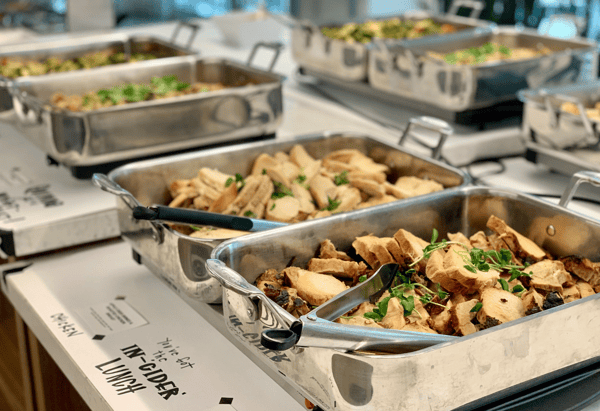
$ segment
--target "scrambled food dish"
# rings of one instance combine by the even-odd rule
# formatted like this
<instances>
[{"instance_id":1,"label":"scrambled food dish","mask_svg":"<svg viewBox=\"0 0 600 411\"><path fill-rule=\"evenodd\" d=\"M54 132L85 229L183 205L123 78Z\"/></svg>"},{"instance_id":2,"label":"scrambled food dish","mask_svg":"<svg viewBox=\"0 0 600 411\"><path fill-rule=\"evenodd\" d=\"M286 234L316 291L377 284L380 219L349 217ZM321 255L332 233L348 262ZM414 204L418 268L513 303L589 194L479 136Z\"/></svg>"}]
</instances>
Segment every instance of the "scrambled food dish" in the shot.
<instances>
[{"instance_id":1,"label":"scrambled food dish","mask_svg":"<svg viewBox=\"0 0 600 411\"><path fill-rule=\"evenodd\" d=\"M56 57L52 57L42 61L28 60L10 57L0 57L0 75L9 78L14 78L26 76L34 76L52 73L64 72L130 62L134 62L155 59L155 55L147 53L138 53L128 56L124 53L111 50L104 50L65 60Z\"/></svg>"},{"instance_id":2,"label":"scrambled food dish","mask_svg":"<svg viewBox=\"0 0 600 411\"><path fill-rule=\"evenodd\" d=\"M600 102L595 104L593 107L585 107L585 113L590 120L600 121ZM566 102L561 105L562 111L576 115L580 115L580 111L576 104L570 102Z\"/></svg>"},{"instance_id":3,"label":"scrambled food dish","mask_svg":"<svg viewBox=\"0 0 600 411\"><path fill-rule=\"evenodd\" d=\"M50 103L57 108L75 111L90 111L113 106L136 102L166 98L202 92L218 90L226 88L225 84L219 83L197 83L191 84L179 81L175 75L169 75L162 77L153 77L150 84L129 84L117 85L110 89L103 89L86 93L82 96L66 96L61 93L57 93L52 96Z\"/></svg>"},{"instance_id":4,"label":"scrambled food dish","mask_svg":"<svg viewBox=\"0 0 600 411\"><path fill-rule=\"evenodd\" d=\"M457 31L455 26L448 24L439 24L430 19L425 19L418 21L396 19L392 19L379 21L370 21L363 23L349 23L339 27L325 27L321 29L322 34L330 38L343 40L350 43L358 42L363 43L369 43L373 37L394 39L415 38L435 34L442 34L451 33Z\"/></svg>"},{"instance_id":5,"label":"scrambled food dish","mask_svg":"<svg viewBox=\"0 0 600 411\"><path fill-rule=\"evenodd\" d=\"M377 163L357 149L344 149L332 152L322 159L315 159L300 145L295 145L289 153L279 152L272 156L264 153L255 159L250 175L244 177L240 174L230 175L208 168L200 169L196 178L173 181L170 186L170 192L173 199L168 206L174 207L193 208L207 211L289 223L329 216L333 214L377 205L406 198L442 190L444 186L436 181L410 176L402 176L391 182L390 168L384 164ZM176 228L194 237L227 238L247 233L240 231L216 229L205 227L192 232L191 228L185 226Z\"/></svg>"},{"instance_id":6,"label":"scrambled food dish","mask_svg":"<svg viewBox=\"0 0 600 411\"><path fill-rule=\"evenodd\" d=\"M488 42L480 47L474 47L459 50L446 54L431 52L427 53L433 57L442 60L451 65L472 65L504 60L521 60L550 54L553 52L548 48L540 45L538 48L529 48L525 47L511 48L500 44Z\"/></svg>"},{"instance_id":7,"label":"scrambled food dish","mask_svg":"<svg viewBox=\"0 0 600 411\"><path fill-rule=\"evenodd\" d=\"M438 242L438 233L434 230L430 243L401 228L391 237L382 238L371 235L356 238L349 253L337 250L331 241L323 240L316 256L310 260L307 267L288 267L280 272L271 268L257 278L257 285L267 296L296 317L306 314L314 307L322 304L348 288L366 280L384 263L398 263L400 267L395 283L374 305L367 301L335 321L346 324L463 336L592 295L600 291L600 264L577 256L555 258L532 241L509 226L501 219L492 215L487 222L491 235L480 231L468 238L462 233L448 234L448 238Z\"/></svg>"}]
</instances>

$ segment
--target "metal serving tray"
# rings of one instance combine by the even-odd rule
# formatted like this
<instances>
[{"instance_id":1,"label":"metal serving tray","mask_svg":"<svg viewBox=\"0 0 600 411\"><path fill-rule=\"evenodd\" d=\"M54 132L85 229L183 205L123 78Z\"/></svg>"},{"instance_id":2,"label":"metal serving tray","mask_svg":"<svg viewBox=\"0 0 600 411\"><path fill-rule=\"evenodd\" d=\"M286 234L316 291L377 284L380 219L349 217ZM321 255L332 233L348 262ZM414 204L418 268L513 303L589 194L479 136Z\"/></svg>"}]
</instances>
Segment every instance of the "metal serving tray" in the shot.
<instances>
[{"instance_id":1,"label":"metal serving tray","mask_svg":"<svg viewBox=\"0 0 600 411\"><path fill-rule=\"evenodd\" d=\"M282 119L282 106L281 77L271 72L249 66L257 48L262 46L275 47L278 52L280 46L260 43L254 48L247 65L220 58L201 58L197 56L186 56L175 59L154 60L145 64L112 66L99 71L81 71L45 76L17 79L10 89L15 115L0 118L13 124L22 134L56 161L67 166L92 166L177 151L254 136L273 134ZM252 81L249 85L176 97L127 104L85 112L75 112L53 108L48 103L53 93L60 92L66 95L79 94L128 82L149 83L152 77L176 74L181 81L190 82L200 81L219 82L232 85Z\"/></svg>"},{"instance_id":2,"label":"metal serving tray","mask_svg":"<svg viewBox=\"0 0 600 411\"><path fill-rule=\"evenodd\" d=\"M183 56L196 54L198 53L189 49L199 28L198 25L186 22L180 22L174 30L170 42L150 36L132 35L120 33L104 34L50 41L10 45L3 46L0 52L0 59L6 57L40 61L52 57L57 57L63 59L71 59L86 54L108 49L112 49L116 52L122 52L128 55L139 52L155 54L159 58L175 58ZM13 83L13 79L0 76L0 112L12 109L12 102L8 89ZM186 45L177 45L176 42L181 29L184 25L191 29ZM148 65L150 61L136 62L135 65ZM56 74L52 73L36 77L54 76ZM104 67L90 69L96 71Z\"/></svg>"},{"instance_id":3,"label":"metal serving tray","mask_svg":"<svg viewBox=\"0 0 600 411\"><path fill-rule=\"evenodd\" d=\"M491 106L505 101L516 100L518 90L565 84L571 84L581 80L595 78L598 72L598 47L597 42L581 38L565 40L539 34L532 29L520 29L511 27L496 27L489 33L459 33L451 38L441 37L423 44L398 45L392 48L376 44L369 61L369 82L374 88L455 112ZM511 47L536 47L539 43L554 51L549 55L514 61L499 61L475 65L455 66L428 56L427 51L444 53L471 47L478 47L488 42L495 42Z\"/></svg>"},{"instance_id":4,"label":"metal serving tray","mask_svg":"<svg viewBox=\"0 0 600 411\"><path fill-rule=\"evenodd\" d=\"M529 388L600 360L600 294L428 348L406 354L382 355L310 347L279 351L266 350L259 342L263 330L288 327L295 318L281 308L277 310L225 288L223 298L224 319L231 334L253 353L253 360L263 363L281 375L311 401L325 410L430 410L471 409ZM372 209L250 235L227 241L215 248L211 257L224 263L251 283L268 268L283 270L293 258L294 265L301 266L312 258L321 241L328 238L341 250L349 250L354 237L372 233L378 236L392 236L398 228L404 228L423 238L428 238L435 227L441 234L460 231L468 235L486 228L486 220L493 213L555 255L578 254L594 260L600 260L600 223L565 209L581 179L600 184L599 174L583 173L573 179L559 206L513 191L501 189L470 187L390 204ZM226 271L209 259L208 266L214 275L226 275Z\"/></svg>"},{"instance_id":5,"label":"metal serving tray","mask_svg":"<svg viewBox=\"0 0 600 411\"><path fill-rule=\"evenodd\" d=\"M292 28L291 41L292 54L299 66L332 75L340 79L351 81L362 81L367 79L368 62L370 58L370 45L359 43L351 43L341 40L329 38L321 33L321 27L303 23L299 23ZM453 15L436 15L423 11L417 11L398 16L402 20L419 20L430 18L437 23L443 24L447 23L457 26L462 33L472 35L477 32L486 32L492 27L490 23L471 17L467 18ZM433 35L415 39L385 39L380 43L385 45L408 44L415 42L422 43L434 38L443 37L452 38L459 33L451 33L442 35ZM322 27L333 27L337 25L333 24Z\"/></svg>"},{"instance_id":6,"label":"metal serving tray","mask_svg":"<svg viewBox=\"0 0 600 411\"><path fill-rule=\"evenodd\" d=\"M356 148L377 161L385 161L397 175L409 175L433 178L450 190L470 184L470 177L466 173L437 161L425 158L373 137L362 134L325 132L321 134L305 135L286 142L256 142L151 160L126 165L111 172L108 178L128 192L117 189L112 192L119 195L118 216L122 237L129 242L143 264L173 287L177 292L207 303L215 303L221 300L222 293L220 284L207 274L204 264L212 250L224 240L194 238L174 231L166 225L133 219L131 206L140 205L164 204L170 200L168 186L175 179L195 177L201 167L215 168L226 173L248 175L255 159L262 153L273 154L278 151L289 151L295 144L301 144L314 158L321 158L333 151L345 148ZM344 214L353 214L358 211L352 211Z\"/></svg>"},{"instance_id":7,"label":"metal serving tray","mask_svg":"<svg viewBox=\"0 0 600 411\"><path fill-rule=\"evenodd\" d=\"M590 148L598 145L600 141L600 121L588 118L584 108L600 101L600 80L595 80L576 84L532 90L524 90L519 93L519 97L524 103L523 129L526 140L551 149L559 149ZM561 104L568 102L578 105L580 116L560 110Z\"/></svg>"}]
</instances>

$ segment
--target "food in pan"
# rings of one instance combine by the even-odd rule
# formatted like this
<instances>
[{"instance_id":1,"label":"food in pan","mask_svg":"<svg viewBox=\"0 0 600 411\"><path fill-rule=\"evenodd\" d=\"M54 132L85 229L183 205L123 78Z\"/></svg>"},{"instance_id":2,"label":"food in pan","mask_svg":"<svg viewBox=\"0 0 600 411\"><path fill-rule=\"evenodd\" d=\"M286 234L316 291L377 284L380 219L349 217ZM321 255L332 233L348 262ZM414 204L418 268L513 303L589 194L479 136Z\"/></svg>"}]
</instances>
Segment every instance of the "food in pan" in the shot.
<instances>
[{"instance_id":1,"label":"food in pan","mask_svg":"<svg viewBox=\"0 0 600 411\"><path fill-rule=\"evenodd\" d=\"M42 61L28 60L10 57L0 57L0 75L9 78L15 78L25 76L34 76L52 73L64 72L130 62L134 62L155 59L155 55L147 53L138 53L128 56L124 53L111 50L97 51L99 52L90 53L71 59L61 59L56 57L52 57Z\"/></svg>"},{"instance_id":2,"label":"food in pan","mask_svg":"<svg viewBox=\"0 0 600 411\"><path fill-rule=\"evenodd\" d=\"M54 106L58 108L74 111L90 111L113 106L136 102L166 98L202 92L219 90L227 87L221 83L204 83L200 82L191 84L179 81L175 75L168 75L161 77L153 77L150 84L136 84L132 83L119 85L113 87L109 89L102 89L97 91L89 92L82 96L66 96L61 93L57 93L52 96L50 103Z\"/></svg>"},{"instance_id":3,"label":"food in pan","mask_svg":"<svg viewBox=\"0 0 600 411\"><path fill-rule=\"evenodd\" d=\"M401 20L396 18L392 19L379 21L368 21L364 23L349 23L339 27L323 27L321 30L323 35L335 39L339 39L351 43L357 42L364 43L369 43L373 37L396 39L409 38L415 38L435 34L443 34L457 31L455 26L448 24L440 24L435 22L431 19L425 19L417 21L407 20Z\"/></svg>"},{"instance_id":4,"label":"food in pan","mask_svg":"<svg viewBox=\"0 0 600 411\"><path fill-rule=\"evenodd\" d=\"M374 304L366 302L338 319L340 323L347 324L463 336L592 295L600 291L600 264L577 256L555 258L532 241L509 226L501 219L492 215L487 222L490 234L480 231L468 238L462 233L448 234L448 239L439 240L435 229L430 243L400 228L393 236L384 238L368 235L356 238L352 244L353 250L347 253L339 251L329 239L322 242L316 256L309 261L307 267L288 267L280 271L271 269L257 277L257 286L270 298L296 317L306 314L314 307L324 303L349 287L366 280L380 265L396 262L401 267L394 285Z\"/></svg>"},{"instance_id":5,"label":"food in pan","mask_svg":"<svg viewBox=\"0 0 600 411\"><path fill-rule=\"evenodd\" d=\"M442 190L444 186L436 181L410 176L393 176L388 165L378 163L357 149L344 149L332 152L321 159L315 159L300 145L295 145L288 153L278 152L273 155L262 154L255 159L249 176L225 174L217 170L202 167L195 178L173 181L170 186L171 201L169 207L194 208L207 211L291 223L327 216L338 213L376 205ZM204 228L190 234L195 237L204 237L208 232ZM219 235L213 230L208 230L209 235Z\"/></svg>"},{"instance_id":6,"label":"food in pan","mask_svg":"<svg viewBox=\"0 0 600 411\"><path fill-rule=\"evenodd\" d=\"M458 50L446 54L431 52L427 53L432 57L443 60L447 63L453 65L472 65L492 62L502 60L521 60L549 54L553 51L548 48L539 44L538 48L520 47L510 48L504 45L496 43L488 42L481 46Z\"/></svg>"},{"instance_id":7,"label":"food in pan","mask_svg":"<svg viewBox=\"0 0 600 411\"><path fill-rule=\"evenodd\" d=\"M596 102L593 107L585 107L585 113L590 120L600 121L600 102ZM562 111L576 115L580 115L580 111L577 105L571 102L566 102L561 105Z\"/></svg>"}]
</instances>

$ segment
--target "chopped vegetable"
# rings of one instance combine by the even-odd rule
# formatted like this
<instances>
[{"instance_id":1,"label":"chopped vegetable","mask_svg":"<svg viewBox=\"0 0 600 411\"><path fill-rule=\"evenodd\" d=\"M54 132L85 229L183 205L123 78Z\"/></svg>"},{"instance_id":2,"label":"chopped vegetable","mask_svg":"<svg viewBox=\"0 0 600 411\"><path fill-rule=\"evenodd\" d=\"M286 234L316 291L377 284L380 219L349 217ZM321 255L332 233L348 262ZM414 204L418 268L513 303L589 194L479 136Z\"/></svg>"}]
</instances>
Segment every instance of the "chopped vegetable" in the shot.
<instances>
[{"instance_id":1,"label":"chopped vegetable","mask_svg":"<svg viewBox=\"0 0 600 411\"><path fill-rule=\"evenodd\" d=\"M361 24L353 23L349 23L339 27L325 27L321 29L322 34L330 38L343 40L349 42L369 43L373 37L396 39L409 38L415 38L435 34L448 33L456 31L456 27L448 24L441 24L437 23L431 19L425 19L418 21L406 20L394 19L375 21L369 21Z\"/></svg>"},{"instance_id":2,"label":"chopped vegetable","mask_svg":"<svg viewBox=\"0 0 600 411\"><path fill-rule=\"evenodd\" d=\"M7 57L0 59L0 75L9 78L15 78L25 76L34 76L57 72L64 72L124 63L128 62L124 53L106 50L90 53L75 58L64 60L54 57L49 58L41 61L33 61ZM154 59L158 56L148 53L138 53L131 56L129 62L133 62Z\"/></svg>"}]
</instances>

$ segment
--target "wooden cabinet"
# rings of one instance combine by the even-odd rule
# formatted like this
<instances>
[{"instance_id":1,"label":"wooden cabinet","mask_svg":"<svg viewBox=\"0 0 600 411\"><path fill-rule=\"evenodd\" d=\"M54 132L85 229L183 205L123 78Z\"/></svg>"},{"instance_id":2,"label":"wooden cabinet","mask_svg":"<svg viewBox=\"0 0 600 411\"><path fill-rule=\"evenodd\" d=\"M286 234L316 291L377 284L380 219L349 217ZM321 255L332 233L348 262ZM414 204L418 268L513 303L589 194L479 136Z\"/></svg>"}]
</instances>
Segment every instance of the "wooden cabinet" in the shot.
<instances>
[{"instance_id":1,"label":"wooden cabinet","mask_svg":"<svg viewBox=\"0 0 600 411\"><path fill-rule=\"evenodd\" d=\"M0 410L17 411L60 411L71 410L86 411L90 409L34 335L27 327L4 295L0 291Z\"/></svg>"}]
</instances>

